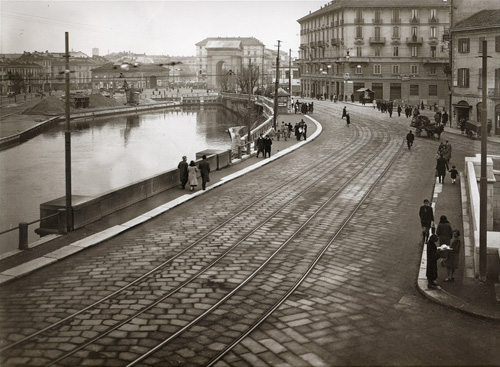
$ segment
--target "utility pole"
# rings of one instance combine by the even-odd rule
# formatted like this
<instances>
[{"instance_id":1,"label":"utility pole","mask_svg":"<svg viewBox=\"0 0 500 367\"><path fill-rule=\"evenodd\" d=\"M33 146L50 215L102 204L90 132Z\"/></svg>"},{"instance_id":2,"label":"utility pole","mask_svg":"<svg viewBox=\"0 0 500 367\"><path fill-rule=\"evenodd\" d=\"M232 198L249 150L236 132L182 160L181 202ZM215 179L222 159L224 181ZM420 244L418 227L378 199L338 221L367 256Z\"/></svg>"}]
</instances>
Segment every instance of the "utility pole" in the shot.
<instances>
[{"instance_id":1,"label":"utility pole","mask_svg":"<svg viewBox=\"0 0 500 367\"><path fill-rule=\"evenodd\" d=\"M273 127L276 131L277 120L278 108L278 98L279 78L279 61L280 53L279 55L280 49L280 40L278 40L278 50L276 60L276 76L275 87L274 106Z\"/></svg>"},{"instance_id":2,"label":"utility pole","mask_svg":"<svg viewBox=\"0 0 500 367\"><path fill-rule=\"evenodd\" d=\"M247 136L247 154L250 155L251 132L251 100L252 84L253 74L252 69L251 60L249 57L249 64L248 79L249 77L248 84L248 110L247 131L248 129Z\"/></svg>"},{"instance_id":3,"label":"utility pole","mask_svg":"<svg viewBox=\"0 0 500 367\"><path fill-rule=\"evenodd\" d=\"M66 192L65 196L66 200L66 228L68 232L73 230L72 196L71 162L71 142L70 119L70 75L69 56L70 58L69 49L69 33L65 31L65 98L65 174Z\"/></svg>"},{"instance_id":4,"label":"utility pole","mask_svg":"<svg viewBox=\"0 0 500 367\"><path fill-rule=\"evenodd\" d=\"M292 97L292 76L291 59L291 49L289 49L289 93Z\"/></svg>"},{"instance_id":5,"label":"utility pole","mask_svg":"<svg viewBox=\"0 0 500 367\"><path fill-rule=\"evenodd\" d=\"M482 44L482 95L481 118L481 158L480 181L480 206L479 247L479 270L480 280L485 281L486 279L487 267L487 183L487 168L486 164L487 154L487 76L487 41L483 39Z\"/></svg>"}]
</instances>

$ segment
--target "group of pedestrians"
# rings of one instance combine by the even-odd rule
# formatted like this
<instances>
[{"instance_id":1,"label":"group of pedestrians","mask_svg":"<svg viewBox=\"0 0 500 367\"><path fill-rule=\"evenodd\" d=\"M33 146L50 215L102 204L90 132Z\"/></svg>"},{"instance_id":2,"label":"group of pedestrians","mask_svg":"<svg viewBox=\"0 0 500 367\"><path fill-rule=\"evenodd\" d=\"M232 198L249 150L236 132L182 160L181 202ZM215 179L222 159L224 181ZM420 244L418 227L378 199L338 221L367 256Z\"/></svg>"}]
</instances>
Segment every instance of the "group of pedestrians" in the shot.
<instances>
[{"instance_id":1,"label":"group of pedestrians","mask_svg":"<svg viewBox=\"0 0 500 367\"><path fill-rule=\"evenodd\" d=\"M206 155L202 155L202 160L197 167L193 159L188 165L186 156L182 156L182 161L178 164L181 186L182 189L185 189L185 187L189 182L190 190L193 192L198 184L198 172L202 173L201 174L202 182L202 189L205 190L206 188L206 184L211 181L209 176L210 170L210 165L207 159Z\"/></svg>"},{"instance_id":2,"label":"group of pedestrians","mask_svg":"<svg viewBox=\"0 0 500 367\"><path fill-rule=\"evenodd\" d=\"M271 156L271 152L272 140L269 135L265 134L267 135L260 134L255 143L255 145L257 150L256 157L258 158L260 153L262 153L263 157L264 158L269 157Z\"/></svg>"},{"instance_id":3,"label":"group of pedestrians","mask_svg":"<svg viewBox=\"0 0 500 367\"><path fill-rule=\"evenodd\" d=\"M447 139L445 143L441 142L438 148L436 155L436 161L435 174L438 179L439 183L444 184L444 181L447 171L450 172L452 182L454 185L458 176L458 172L455 166L453 165L451 171L449 168L449 163L451 158L452 146Z\"/></svg>"},{"instance_id":4,"label":"group of pedestrians","mask_svg":"<svg viewBox=\"0 0 500 367\"><path fill-rule=\"evenodd\" d=\"M459 255L461 247L460 230L453 230L451 225L446 216L442 215L436 228L434 224L434 219L433 210L428 199L424 199L424 203L419 210L419 216L421 221L423 242L426 246L427 264L426 275L428 283L428 288L432 289L437 288L438 270L438 261L441 257L442 260L441 264L447 268L447 276L444 282L454 282L454 274L459 265Z\"/></svg>"},{"instance_id":5,"label":"group of pedestrians","mask_svg":"<svg viewBox=\"0 0 500 367\"><path fill-rule=\"evenodd\" d=\"M308 103L297 100L294 103L292 98L292 104L294 111L295 114L300 113L304 114L311 113L312 115L314 108L314 103L312 102Z\"/></svg>"}]
</instances>

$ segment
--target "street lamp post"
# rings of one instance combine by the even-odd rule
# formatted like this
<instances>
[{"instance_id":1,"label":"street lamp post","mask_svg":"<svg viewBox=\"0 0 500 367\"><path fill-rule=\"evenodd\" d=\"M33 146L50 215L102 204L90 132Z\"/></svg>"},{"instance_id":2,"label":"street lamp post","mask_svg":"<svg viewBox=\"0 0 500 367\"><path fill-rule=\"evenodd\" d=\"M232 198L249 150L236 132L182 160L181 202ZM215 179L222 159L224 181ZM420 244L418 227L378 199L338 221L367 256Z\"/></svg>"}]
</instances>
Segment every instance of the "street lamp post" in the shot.
<instances>
[{"instance_id":1,"label":"street lamp post","mask_svg":"<svg viewBox=\"0 0 500 367\"><path fill-rule=\"evenodd\" d=\"M66 228L68 232L73 230L72 197L71 163L71 142L70 119L70 79L69 56L70 58L69 49L69 33L65 31L65 46L66 50L65 55L65 164L66 202Z\"/></svg>"},{"instance_id":2,"label":"street lamp post","mask_svg":"<svg viewBox=\"0 0 500 367\"><path fill-rule=\"evenodd\" d=\"M276 131L277 120L278 108L278 98L279 78L279 58L280 40L278 40L278 50L276 60L276 78L275 87L274 106L273 127Z\"/></svg>"}]
</instances>

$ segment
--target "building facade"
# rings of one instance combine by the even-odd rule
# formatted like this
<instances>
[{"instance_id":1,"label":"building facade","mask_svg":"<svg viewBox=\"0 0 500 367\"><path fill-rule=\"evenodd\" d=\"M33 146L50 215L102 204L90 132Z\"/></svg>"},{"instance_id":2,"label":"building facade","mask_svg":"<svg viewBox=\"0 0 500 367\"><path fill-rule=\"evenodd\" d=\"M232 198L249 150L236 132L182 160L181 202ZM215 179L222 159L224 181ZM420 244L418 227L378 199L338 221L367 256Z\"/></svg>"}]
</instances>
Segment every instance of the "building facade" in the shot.
<instances>
[{"instance_id":1,"label":"building facade","mask_svg":"<svg viewBox=\"0 0 500 367\"><path fill-rule=\"evenodd\" d=\"M482 67L483 41L486 41L487 60L486 81L487 98L486 103L487 121L492 127L491 134L500 135L500 9L489 9L480 11L463 20L456 23L451 29L452 40L453 78L453 92L452 97L453 111L456 121L467 120L480 124L483 104L482 93L483 82L482 75Z\"/></svg>"},{"instance_id":2,"label":"building facade","mask_svg":"<svg viewBox=\"0 0 500 367\"><path fill-rule=\"evenodd\" d=\"M445 107L449 105L450 79L444 71L449 63L449 52L443 38L445 31L449 26L450 5L440 0L421 0L415 3L404 0L334 0L299 20L301 42L298 62L300 66L302 95L310 97L330 97L336 94L340 99L353 97L357 99L363 95L357 89L368 88L374 92L374 98L415 105L423 102L425 105Z\"/></svg>"},{"instance_id":3,"label":"building facade","mask_svg":"<svg viewBox=\"0 0 500 367\"><path fill-rule=\"evenodd\" d=\"M124 87L125 80L129 86L138 89L145 89L163 87L167 85L169 77L169 69L153 64L144 64L114 63L110 62L91 70L92 74L92 89L102 89L111 90L120 89Z\"/></svg>"}]
</instances>

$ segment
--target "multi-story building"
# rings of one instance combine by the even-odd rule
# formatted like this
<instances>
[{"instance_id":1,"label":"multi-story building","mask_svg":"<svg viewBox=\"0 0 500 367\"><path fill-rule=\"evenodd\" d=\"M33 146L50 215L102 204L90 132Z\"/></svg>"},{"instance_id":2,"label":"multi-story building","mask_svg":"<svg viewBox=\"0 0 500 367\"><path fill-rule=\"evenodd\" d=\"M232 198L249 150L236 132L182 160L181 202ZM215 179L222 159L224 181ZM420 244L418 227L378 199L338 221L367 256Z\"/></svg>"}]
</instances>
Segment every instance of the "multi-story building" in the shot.
<instances>
[{"instance_id":1,"label":"multi-story building","mask_svg":"<svg viewBox=\"0 0 500 367\"><path fill-rule=\"evenodd\" d=\"M356 90L367 88L374 92L374 98L412 104L422 103L430 105L446 106L449 102L449 84L445 68L449 61L449 54L442 37L449 24L449 4L441 0L421 0L416 3L405 0L333 0L319 9L299 19L301 43L299 54L302 94L311 97L338 95L358 98L362 94Z\"/></svg>"},{"instance_id":2,"label":"multi-story building","mask_svg":"<svg viewBox=\"0 0 500 367\"><path fill-rule=\"evenodd\" d=\"M44 67L36 63L24 60L4 60L6 61L0 61L1 90L2 94L9 92L13 92L17 94L34 92L40 89L45 81Z\"/></svg>"},{"instance_id":3,"label":"multi-story building","mask_svg":"<svg viewBox=\"0 0 500 367\"><path fill-rule=\"evenodd\" d=\"M227 37L223 38L217 37L215 38L207 38L200 42L196 43L196 58L198 69L199 81L207 82L207 87L211 89L219 89L221 82L229 72L232 75L238 74L241 70L249 65L259 68L259 85L262 85L262 76L265 69L265 47L263 43L252 37Z\"/></svg>"},{"instance_id":4,"label":"multi-story building","mask_svg":"<svg viewBox=\"0 0 500 367\"><path fill-rule=\"evenodd\" d=\"M155 64L131 64L120 62L122 63L107 63L91 70L92 74L92 89L118 89L123 87L125 80L129 86L139 89L154 88L167 85L167 81L169 76L169 70L163 67Z\"/></svg>"},{"instance_id":5,"label":"multi-story building","mask_svg":"<svg viewBox=\"0 0 500 367\"><path fill-rule=\"evenodd\" d=\"M452 55L453 65L453 92L452 97L453 113L457 120L463 119L480 123L483 103L482 94L483 81L482 76L482 67L483 41L486 41L487 61L486 80L487 96L486 105L487 119L492 126L492 134L500 134L500 8L500 3L496 2L497 9L489 9L480 11L456 23L451 29L453 51Z\"/></svg>"}]
</instances>

